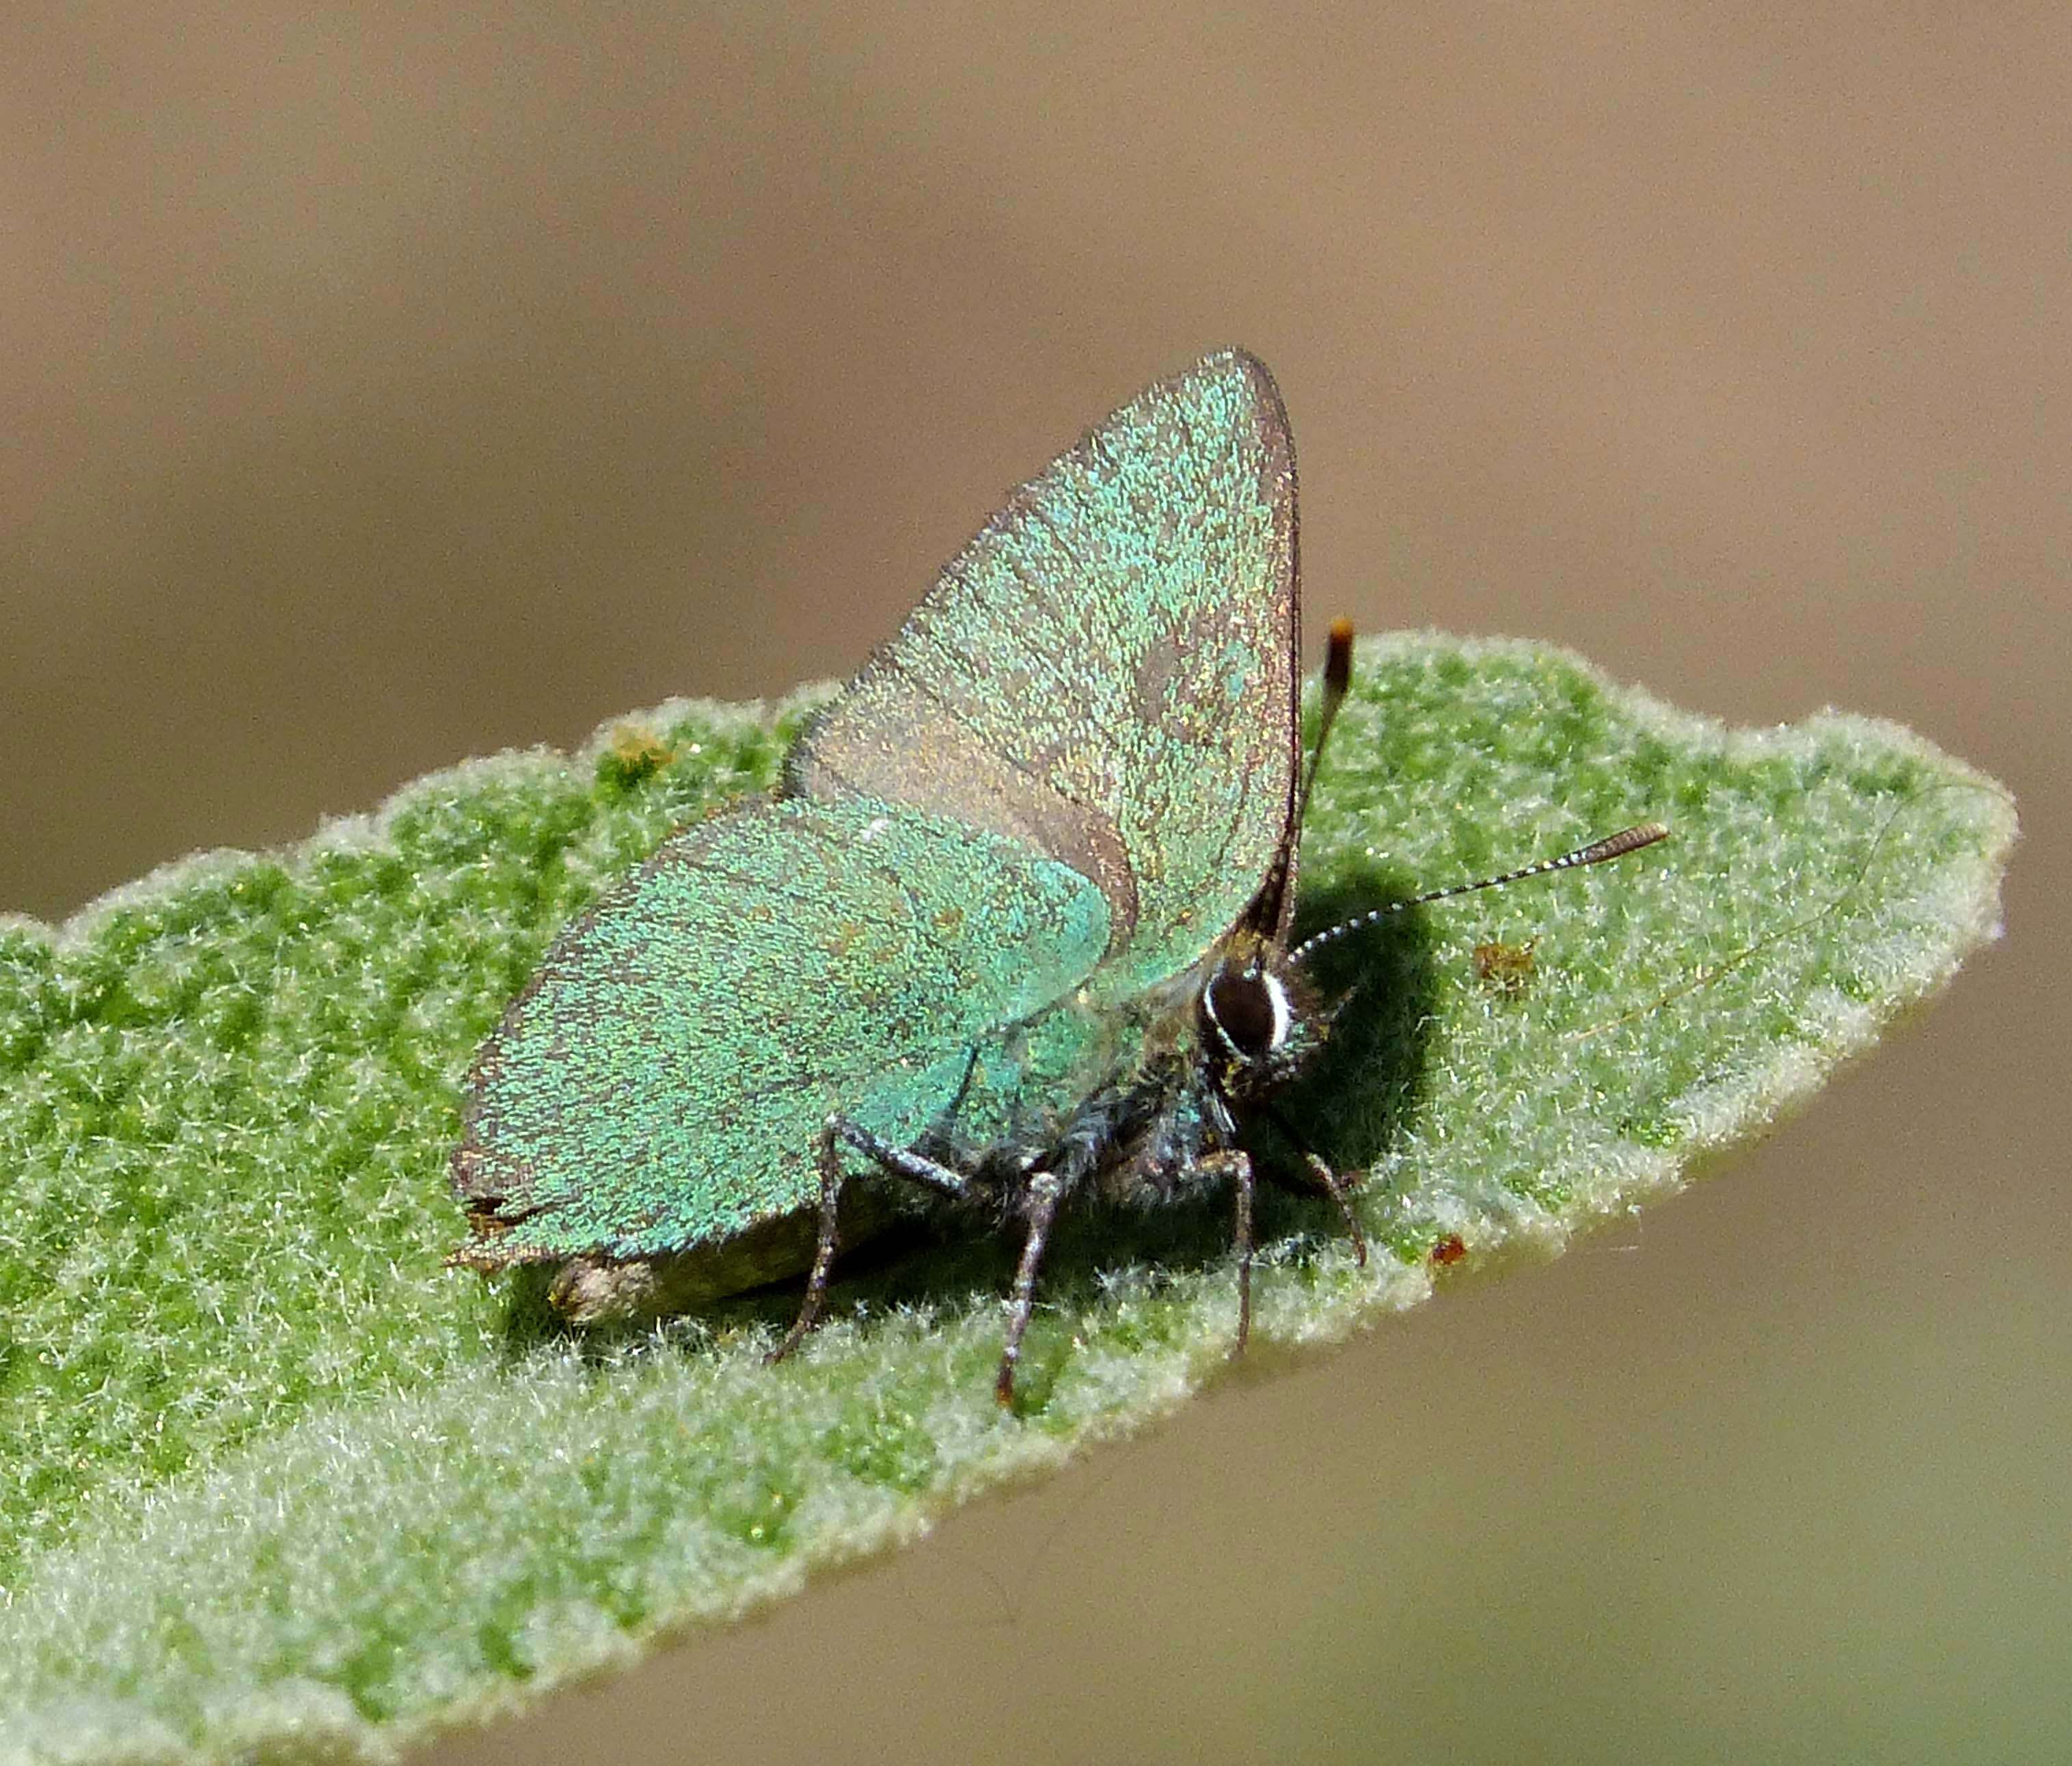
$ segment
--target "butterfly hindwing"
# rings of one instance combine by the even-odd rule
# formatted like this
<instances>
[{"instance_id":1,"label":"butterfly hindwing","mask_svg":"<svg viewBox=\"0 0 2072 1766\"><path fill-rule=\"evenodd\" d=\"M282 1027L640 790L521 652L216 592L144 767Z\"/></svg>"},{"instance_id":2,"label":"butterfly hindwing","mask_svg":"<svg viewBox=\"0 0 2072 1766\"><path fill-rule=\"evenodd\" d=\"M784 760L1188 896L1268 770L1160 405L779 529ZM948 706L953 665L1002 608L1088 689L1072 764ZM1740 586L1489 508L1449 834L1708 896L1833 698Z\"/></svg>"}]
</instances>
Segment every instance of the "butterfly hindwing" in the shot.
<instances>
[{"instance_id":1,"label":"butterfly hindwing","mask_svg":"<svg viewBox=\"0 0 2072 1766\"><path fill-rule=\"evenodd\" d=\"M902 1145L912 1142L954 1101L986 1033L1060 999L1092 970L1109 940L1107 904L1086 878L1015 842L914 810L856 801L761 802L680 834L563 934L476 1058L454 1176L474 1229L466 1259L490 1265L586 1255L638 1258L717 1243L757 1225L818 1205L817 1138L832 1111Z\"/></svg>"}]
</instances>

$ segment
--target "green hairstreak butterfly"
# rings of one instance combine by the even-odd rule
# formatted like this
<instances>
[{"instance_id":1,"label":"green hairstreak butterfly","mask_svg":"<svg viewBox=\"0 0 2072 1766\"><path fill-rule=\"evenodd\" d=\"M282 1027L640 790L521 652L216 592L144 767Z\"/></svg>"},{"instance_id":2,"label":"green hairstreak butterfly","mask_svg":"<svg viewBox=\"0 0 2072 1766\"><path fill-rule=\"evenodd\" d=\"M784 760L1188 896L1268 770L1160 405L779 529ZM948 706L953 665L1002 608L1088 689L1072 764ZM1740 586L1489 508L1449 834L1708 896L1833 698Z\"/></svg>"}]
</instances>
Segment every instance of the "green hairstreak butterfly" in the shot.
<instances>
[{"instance_id":1,"label":"green hairstreak butterfly","mask_svg":"<svg viewBox=\"0 0 2072 1766\"><path fill-rule=\"evenodd\" d=\"M1023 1244L997 1389L1006 1402L1055 1213L1076 1196L1153 1205L1227 1185L1233 1191L1241 1346L1249 1314L1253 1173L1240 1124L1298 1072L1320 1042L1323 1019L1303 967L1314 947L1375 916L1289 946L1301 803L1295 463L1284 406L1264 365L1230 350L1141 393L1014 494L795 746L776 793L681 831L562 934L477 1056L451 1174L469 1228L455 1261L482 1269L558 1265L550 1297L576 1320L676 1308L808 1270L806 1299L780 1355L815 1322L836 1257L912 1204L1009 1225ZM1305 1159L1365 1257L1347 1183L1313 1151ZM1338 627L1326 673L1326 725L1350 679L1350 628ZM1530 871L1596 862L1659 835L1637 829Z\"/></svg>"}]
</instances>

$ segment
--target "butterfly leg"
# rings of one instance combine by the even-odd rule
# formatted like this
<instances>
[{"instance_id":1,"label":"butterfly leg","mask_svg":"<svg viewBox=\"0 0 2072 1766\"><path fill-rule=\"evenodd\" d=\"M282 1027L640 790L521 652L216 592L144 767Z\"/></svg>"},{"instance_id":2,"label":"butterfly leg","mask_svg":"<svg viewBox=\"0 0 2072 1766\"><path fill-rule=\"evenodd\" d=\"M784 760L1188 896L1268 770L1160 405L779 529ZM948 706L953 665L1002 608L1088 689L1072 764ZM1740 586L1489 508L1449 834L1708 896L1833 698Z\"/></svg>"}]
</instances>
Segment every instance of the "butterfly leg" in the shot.
<instances>
[{"instance_id":1,"label":"butterfly leg","mask_svg":"<svg viewBox=\"0 0 2072 1766\"><path fill-rule=\"evenodd\" d=\"M1363 1268L1367 1262L1367 1246L1365 1235L1352 1206L1352 1196L1359 1187L1358 1177L1348 1178L1335 1171L1326 1161L1305 1145L1301 1133L1282 1111L1276 1108L1270 1109L1271 1118L1294 1147L1300 1150L1310 1173L1338 1208L1354 1249L1356 1263Z\"/></svg>"},{"instance_id":2,"label":"butterfly leg","mask_svg":"<svg viewBox=\"0 0 2072 1766\"><path fill-rule=\"evenodd\" d=\"M964 1175L935 1160L887 1141L841 1116L831 1118L824 1137L824 1146L831 1136L869 1158L890 1174L906 1179L955 1200L969 1200L972 1186Z\"/></svg>"},{"instance_id":3,"label":"butterfly leg","mask_svg":"<svg viewBox=\"0 0 2072 1766\"><path fill-rule=\"evenodd\" d=\"M1234 1242L1238 1260L1239 1319L1233 1353L1242 1353L1248 1341L1252 1305L1252 1278L1254 1245L1253 1233L1254 1179L1251 1159L1239 1149L1229 1155L1235 1197Z\"/></svg>"},{"instance_id":4,"label":"butterfly leg","mask_svg":"<svg viewBox=\"0 0 2072 1766\"><path fill-rule=\"evenodd\" d=\"M838 1148L843 1145L870 1158L886 1170L939 1192L962 1199L970 1192L968 1179L951 1168L887 1142L841 1115L829 1117L820 1136L817 1159L821 1184L821 1200L816 1247L800 1312L781 1343L766 1359L773 1363L789 1355L816 1323L824 1300L839 1244L839 1205L845 1178Z\"/></svg>"},{"instance_id":5,"label":"butterfly leg","mask_svg":"<svg viewBox=\"0 0 2072 1766\"><path fill-rule=\"evenodd\" d=\"M1253 1167L1250 1155L1240 1149L1231 1148L1206 1154L1197 1161L1195 1175L1206 1181L1227 1175L1233 1186L1235 1200L1234 1247L1236 1254L1239 1294L1239 1322L1232 1354L1242 1353L1248 1344L1250 1327L1252 1278L1254 1246L1253 1220L1255 1184Z\"/></svg>"},{"instance_id":6,"label":"butterfly leg","mask_svg":"<svg viewBox=\"0 0 2072 1766\"><path fill-rule=\"evenodd\" d=\"M1037 1171L1029 1179L1026 1191L1029 1229L1018 1270L1013 1295L1013 1308L996 1384L996 1399L1003 1408L1013 1404L1014 1374L1024 1335L1033 1314L1035 1282L1059 1199L1066 1188L1063 1179L1048 1171Z\"/></svg>"},{"instance_id":7,"label":"butterfly leg","mask_svg":"<svg viewBox=\"0 0 2072 1766\"><path fill-rule=\"evenodd\" d=\"M839 1207L844 1176L836 1143L840 1118L830 1116L820 1136L817 1159L821 1185L821 1198L816 1249L799 1313L783 1340L766 1359L772 1364L789 1355L815 1326L824 1302L839 1242Z\"/></svg>"},{"instance_id":8,"label":"butterfly leg","mask_svg":"<svg viewBox=\"0 0 2072 1766\"><path fill-rule=\"evenodd\" d=\"M1305 1149L1304 1156L1309 1167L1338 1208L1354 1249L1356 1263L1363 1268L1367 1262L1367 1246L1365 1236L1352 1206L1351 1197L1356 1184L1334 1171L1318 1155Z\"/></svg>"}]
</instances>

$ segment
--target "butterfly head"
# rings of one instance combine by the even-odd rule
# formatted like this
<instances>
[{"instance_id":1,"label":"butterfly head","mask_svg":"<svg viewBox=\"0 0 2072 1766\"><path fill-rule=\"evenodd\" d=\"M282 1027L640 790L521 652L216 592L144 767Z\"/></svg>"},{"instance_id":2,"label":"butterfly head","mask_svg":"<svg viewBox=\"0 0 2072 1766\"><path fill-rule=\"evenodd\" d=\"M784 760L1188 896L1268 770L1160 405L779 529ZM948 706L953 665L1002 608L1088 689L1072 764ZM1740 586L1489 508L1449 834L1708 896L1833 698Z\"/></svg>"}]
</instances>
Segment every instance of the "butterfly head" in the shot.
<instances>
[{"instance_id":1,"label":"butterfly head","mask_svg":"<svg viewBox=\"0 0 2072 1766\"><path fill-rule=\"evenodd\" d=\"M1276 941L1240 935L1229 941L1208 969L1195 1001L1198 1040L1221 1093L1234 1101L1255 1097L1286 1085L1300 1072L1320 1044L1322 1019L1314 989L1289 962L1286 952Z\"/></svg>"}]
</instances>

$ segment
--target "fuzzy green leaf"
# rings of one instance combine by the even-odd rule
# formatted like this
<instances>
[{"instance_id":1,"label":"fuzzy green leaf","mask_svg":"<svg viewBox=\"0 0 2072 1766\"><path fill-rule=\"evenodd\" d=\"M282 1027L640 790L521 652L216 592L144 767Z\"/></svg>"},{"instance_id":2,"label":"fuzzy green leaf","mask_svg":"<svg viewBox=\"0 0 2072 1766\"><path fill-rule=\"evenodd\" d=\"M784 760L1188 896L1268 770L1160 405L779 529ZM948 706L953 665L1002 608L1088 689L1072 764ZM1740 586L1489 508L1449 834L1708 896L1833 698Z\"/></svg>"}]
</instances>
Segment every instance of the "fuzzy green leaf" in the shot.
<instances>
[{"instance_id":1,"label":"fuzzy green leaf","mask_svg":"<svg viewBox=\"0 0 2072 1766\"><path fill-rule=\"evenodd\" d=\"M809 1572L914 1536L952 1504L1163 1414L1226 1365L1235 1308L1222 1209L1067 1234L1049 1264L1018 1414L1000 1414L990 1391L1011 1246L939 1245L837 1285L834 1321L781 1369L760 1364L793 1299L754 1299L652 1332L573 1340L544 1323L534 1296L442 1267L461 1226L443 1175L469 1056L561 923L675 825L771 779L808 695L774 714L678 702L613 727L578 758L511 755L434 775L290 852L188 860L96 904L62 930L0 921L0 1705L13 1757L131 1761L388 1757L407 1738L491 1711L797 1588ZM1332 1339L1430 1293L1434 1265L1556 1249L1579 1227L1678 1184L1693 1161L1771 1121L1992 935L2014 813L2004 791L1894 726L1831 714L1784 731L1734 733L1621 689L1546 648L1412 636L1370 644L1312 810L1302 858L1310 924L1429 885L1502 870L1635 820L1669 821L1673 841L1618 864L1405 913L1343 945L1338 982L1362 982L1297 1113L1340 1165L1369 1171L1361 1204L1377 1255L1358 1269L1326 1210L1280 1203L1257 1283L1253 1360ZM1497 941L1531 954L1477 964L1475 946Z\"/></svg>"}]
</instances>

